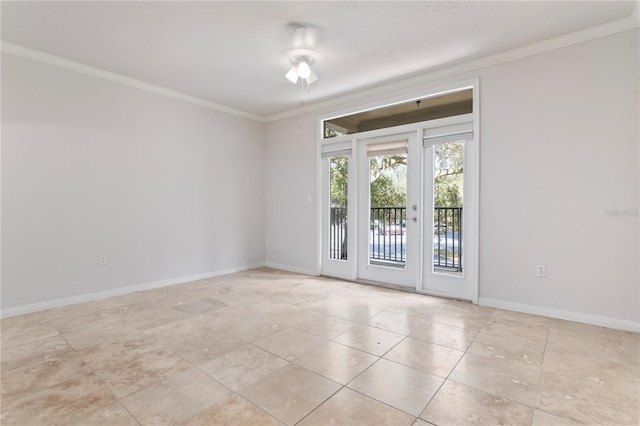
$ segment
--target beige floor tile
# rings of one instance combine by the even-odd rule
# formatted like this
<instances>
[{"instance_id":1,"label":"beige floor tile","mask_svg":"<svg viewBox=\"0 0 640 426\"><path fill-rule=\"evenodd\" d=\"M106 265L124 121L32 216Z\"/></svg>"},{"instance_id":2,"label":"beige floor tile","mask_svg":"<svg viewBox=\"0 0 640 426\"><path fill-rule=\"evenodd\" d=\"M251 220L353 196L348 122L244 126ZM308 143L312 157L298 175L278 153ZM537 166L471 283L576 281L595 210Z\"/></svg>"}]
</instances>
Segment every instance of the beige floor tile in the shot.
<instances>
[{"instance_id":1,"label":"beige floor tile","mask_svg":"<svg viewBox=\"0 0 640 426\"><path fill-rule=\"evenodd\" d=\"M192 301L184 303L179 302L173 306L174 309L181 313L189 316L202 314L226 307L229 305L215 299L203 299L201 300Z\"/></svg>"},{"instance_id":2,"label":"beige floor tile","mask_svg":"<svg viewBox=\"0 0 640 426\"><path fill-rule=\"evenodd\" d=\"M513 365L503 361L487 358L467 353L458 364L449 377L450 380L517 402L533 407L535 402L536 392L539 376L539 371L535 369Z\"/></svg>"},{"instance_id":3,"label":"beige floor tile","mask_svg":"<svg viewBox=\"0 0 640 426\"><path fill-rule=\"evenodd\" d=\"M464 354L460 351L431 343L415 339L409 337L404 340L385 355L384 358L425 372L437 376L445 378L448 376Z\"/></svg>"},{"instance_id":4,"label":"beige floor tile","mask_svg":"<svg viewBox=\"0 0 640 426\"><path fill-rule=\"evenodd\" d=\"M598 333L594 334L573 332L560 329L550 328L547 349L558 352L568 352L592 357L627 365L627 359L624 348L620 340L613 336Z\"/></svg>"},{"instance_id":5,"label":"beige floor tile","mask_svg":"<svg viewBox=\"0 0 640 426\"><path fill-rule=\"evenodd\" d=\"M234 394L223 401L209 408L190 418L182 424L186 426L201 426L205 425L228 426L280 426L284 424L238 395Z\"/></svg>"},{"instance_id":6,"label":"beige floor tile","mask_svg":"<svg viewBox=\"0 0 640 426\"><path fill-rule=\"evenodd\" d=\"M245 318L225 326L224 331L248 342L254 342L268 336L276 333L287 327L283 324L273 320L267 316L257 316L250 318Z\"/></svg>"},{"instance_id":7,"label":"beige floor tile","mask_svg":"<svg viewBox=\"0 0 640 426\"><path fill-rule=\"evenodd\" d=\"M2 372L0 384L1 388L2 402L18 399L28 394L34 393L80 377L84 377L91 376L93 372L83 359L74 352L68 352L50 358L46 361Z\"/></svg>"},{"instance_id":8,"label":"beige floor tile","mask_svg":"<svg viewBox=\"0 0 640 426\"><path fill-rule=\"evenodd\" d=\"M240 395L289 426L295 424L332 395L339 390L340 385L296 365L289 365L259 380L239 391Z\"/></svg>"},{"instance_id":9,"label":"beige floor tile","mask_svg":"<svg viewBox=\"0 0 640 426\"><path fill-rule=\"evenodd\" d=\"M515 321L534 325L538 325L544 327L550 327L551 321L549 317L547 317L512 311L505 310L501 309L495 309L493 316L494 318L503 319L509 319Z\"/></svg>"},{"instance_id":10,"label":"beige floor tile","mask_svg":"<svg viewBox=\"0 0 640 426\"><path fill-rule=\"evenodd\" d=\"M291 324L292 327L299 329L308 333L328 339L332 339L342 334L357 325L358 323L327 315L312 311L306 311L304 315L298 316Z\"/></svg>"},{"instance_id":11,"label":"beige floor tile","mask_svg":"<svg viewBox=\"0 0 640 426\"><path fill-rule=\"evenodd\" d=\"M1 364L0 371L6 372L15 368L22 367L32 364L42 362L59 355L72 351L71 346L60 336L54 336L15 346L1 347Z\"/></svg>"},{"instance_id":12,"label":"beige floor tile","mask_svg":"<svg viewBox=\"0 0 640 426\"><path fill-rule=\"evenodd\" d=\"M305 313L306 309L287 303L280 302L274 300L272 304L262 306L265 306L264 315L274 321L281 324L290 325L294 322L296 318Z\"/></svg>"},{"instance_id":13,"label":"beige floor tile","mask_svg":"<svg viewBox=\"0 0 640 426\"><path fill-rule=\"evenodd\" d=\"M397 297L394 297L394 299L402 301L403 303L407 303L417 305L442 307L446 306L452 302L450 300L418 293L410 292L398 292L390 289L390 294ZM467 304L471 305L470 303Z\"/></svg>"},{"instance_id":14,"label":"beige floor tile","mask_svg":"<svg viewBox=\"0 0 640 426\"><path fill-rule=\"evenodd\" d=\"M418 418L416 418L416 419L412 426L434 426L433 424L422 419Z\"/></svg>"},{"instance_id":15,"label":"beige floor tile","mask_svg":"<svg viewBox=\"0 0 640 426\"><path fill-rule=\"evenodd\" d=\"M82 415L114 401L115 397L98 377L91 372L85 372L77 373L69 380L29 392L22 393L18 398L6 398L3 393L0 417L3 425L52 425L69 423L67 419Z\"/></svg>"},{"instance_id":16,"label":"beige floor tile","mask_svg":"<svg viewBox=\"0 0 640 426\"><path fill-rule=\"evenodd\" d=\"M171 424L184 421L202 411L227 398L231 393L228 389L199 370L194 368L183 372L142 390L121 400L122 404L129 410L138 422L143 425L150 424Z\"/></svg>"},{"instance_id":17,"label":"beige floor tile","mask_svg":"<svg viewBox=\"0 0 640 426\"><path fill-rule=\"evenodd\" d=\"M466 303L453 302L443 307L433 314L429 319L432 321L457 327L479 331L484 327L493 313L493 309L473 309L478 305L473 305Z\"/></svg>"},{"instance_id":18,"label":"beige floor tile","mask_svg":"<svg viewBox=\"0 0 640 426\"><path fill-rule=\"evenodd\" d=\"M337 342L375 355L381 356L402 340L404 336L394 333L372 327L363 325L358 325L333 340Z\"/></svg>"},{"instance_id":19,"label":"beige floor tile","mask_svg":"<svg viewBox=\"0 0 640 426\"><path fill-rule=\"evenodd\" d=\"M347 385L350 388L407 413L418 416L442 384L444 379L385 359L380 359Z\"/></svg>"},{"instance_id":20,"label":"beige floor tile","mask_svg":"<svg viewBox=\"0 0 640 426\"><path fill-rule=\"evenodd\" d=\"M410 337L448 347L454 349L463 351L467 350L477 335L477 331L452 326L431 321L426 321L409 335Z\"/></svg>"},{"instance_id":21,"label":"beige floor tile","mask_svg":"<svg viewBox=\"0 0 640 426\"><path fill-rule=\"evenodd\" d=\"M267 351L290 361L316 348L326 342L327 340L317 336L292 328L288 327L276 333L259 340L253 344Z\"/></svg>"},{"instance_id":22,"label":"beige floor tile","mask_svg":"<svg viewBox=\"0 0 640 426\"><path fill-rule=\"evenodd\" d=\"M289 364L287 361L254 346L245 344L211 361L205 363L199 366L200 369L221 383L233 390L237 391Z\"/></svg>"},{"instance_id":23,"label":"beige floor tile","mask_svg":"<svg viewBox=\"0 0 640 426\"><path fill-rule=\"evenodd\" d=\"M628 381L634 380L628 367L618 363L590 357L564 352L563 353L547 350L545 355L543 368L546 375L562 375L574 380L590 383L594 382L606 385L611 380Z\"/></svg>"},{"instance_id":24,"label":"beige floor tile","mask_svg":"<svg viewBox=\"0 0 640 426\"><path fill-rule=\"evenodd\" d=\"M364 322L383 311L382 309L378 309L359 301L345 301L336 303L332 301L325 302L318 302L316 306L310 309L332 316L356 322Z\"/></svg>"},{"instance_id":25,"label":"beige floor tile","mask_svg":"<svg viewBox=\"0 0 640 426\"><path fill-rule=\"evenodd\" d=\"M84 414L74 417L66 418L64 422L70 426L138 426L139 424L129 412L124 407L120 402L116 401Z\"/></svg>"},{"instance_id":26,"label":"beige floor tile","mask_svg":"<svg viewBox=\"0 0 640 426\"><path fill-rule=\"evenodd\" d=\"M328 296L319 294L316 292L311 292L297 288L295 288L270 294L269 298L283 302L293 304L326 300ZM329 292L328 288L325 292Z\"/></svg>"},{"instance_id":27,"label":"beige floor tile","mask_svg":"<svg viewBox=\"0 0 640 426\"><path fill-rule=\"evenodd\" d=\"M340 424L415 424L420 426L458 424L522 424L528 426L582 424L640 424L640 334L492 308L379 287L263 268L104 299L0 320L1 424L11 425L70 424L74 425L139 424L116 398L140 402L138 415L149 423L226 424ZM447 379L430 401L434 390L428 385ZM212 387L213 402L207 399L207 387ZM421 404L428 404L416 420Z\"/></svg>"},{"instance_id":28,"label":"beige floor tile","mask_svg":"<svg viewBox=\"0 0 640 426\"><path fill-rule=\"evenodd\" d=\"M626 359L629 365L632 369L639 370L640 368L640 334L638 333L621 332L618 336L623 347L625 354ZM640 376L636 375L636 377L640 377Z\"/></svg>"},{"instance_id":29,"label":"beige floor tile","mask_svg":"<svg viewBox=\"0 0 640 426\"><path fill-rule=\"evenodd\" d=\"M77 329L71 332L63 334L64 339L76 350L78 350L106 342L119 342L144 337L141 331L121 320L113 321L109 320L104 322L95 322L90 324L85 327Z\"/></svg>"},{"instance_id":30,"label":"beige floor tile","mask_svg":"<svg viewBox=\"0 0 640 426\"><path fill-rule=\"evenodd\" d=\"M159 305L151 302L118 309L122 316L123 320L140 330L144 330L183 319L187 316L171 307Z\"/></svg>"},{"instance_id":31,"label":"beige floor tile","mask_svg":"<svg viewBox=\"0 0 640 426\"><path fill-rule=\"evenodd\" d=\"M499 360L523 367L541 368L544 354L544 346L527 343L482 332L481 332L467 352L487 358Z\"/></svg>"},{"instance_id":32,"label":"beige floor tile","mask_svg":"<svg viewBox=\"0 0 640 426\"><path fill-rule=\"evenodd\" d=\"M533 415L532 426L578 426L583 424L573 419L562 418L546 412L539 410L535 409Z\"/></svg>"},{"instance_id":33,"label":"beige floor tile","mask_svg":"<svg viewBox=\"0 0 640 426\"><path fill-rule=\"evenodd\" d=\"M612 329L589 324L557 319L550 319L550 328L554 329L567 331L582 334L594 334L609 337L616 336L620 333L625 333ZM638 335L637 333L631 333L633 334Z\"/></svg>"},{"instance_id":34,"label":"beige floor tile","mask_svg":"<svg viewBox=\"0 0 640 426\"><path fill-rule=\"evenodd\" d=\"M87 363L106 384L118 398L134 393L166 378L192 368L192 365L173 352L159 345L152 338L146 338L123 342L106 343L80 350L79 353Z\"/></svg>"},{"instance_id":35,"label":"beige floor tile","mask_svg":"<svg viewBox=\"0 0 640 426\"><path fill-rule=\"evenodd\" d=\"M565 376L544 373L541 378L539 386L536 408L563 418L572 419L585 424L615 424L636 425L640 423L640 401L638 396L637 389L632 381L609 380L605 383L575 380Z\"/></svg>"},{"instance_id":36,"label":"beige floor tile","mask_svg":"<svg viewBox=\"0 0 640 426\"><path fill-rule=\"evenodd\" d=\"M441 388L419 417L436 425L520 425L527 426L531 424L533 408L529 407L453 382L447 381Z\"/></svg>"},{"instance_id":37,"label":"beige floor tile","mask_svg":"<svg viewBox=\"0 0 640 426\"><path fill-rule=\"evenodd\" d=\"M376 361L378 357L362 351L337 343L330 341L300 357L295 360L294 363L341 384L346 384Z\"/></svg>"},{"instance_id":38,"label":"beige floor tile","mask_svg":"<svg viewBox=\"0 0 640 426\"><path fill-rule=\"evenodd\" d=\"M177 343L189 338L210 332L214 329L201 320L202 317L198 317L191 317L154 327L144 330L144 334L152 337L157 341L162 344L168 345L172 343Z\"/></svg>"},{"instance_id":39,"label":"beige floor tile","mask_svg":"<svg viewBox=\"0 0 640 426\"><path fill-rule=\"evenodd\" d=\"M269 303L269 299L264 296L255 293L251 290L242 290L240 291L236 291L216 296L216 299L230 306L233 306L241 304L260 304Z\"/></svg>"},{"instance_id":40,"label":"beige floor tile","mask_svg":"<svg viewBox=\"0 0 640 426\"><path fill-rule=\"evenodd\" d=\"M53 310L49 311L45 314L48 320L60 334L67 334L89 326L100 324L117 323L123 321L120 317L114 314L110 313L108 309L88 312L84 307L84 303L80 305L73 305L76 309L67 309L63 311Z\"/></svg>"},{"instance_id":41,"label":"beige floor tile","mask_svg":"<svg viewBox=\"0 0 640 426\"><path fill-rule=\"evenodd\" d=\"M356 426L393 426L410 425L414 422L414 417L347 388L343 388L305 418L297 425L302 426L350 425Z\"/></svg>"},{"instance_id":42,"label":"beige floor tile","mask_svg":"<svg viewBox=\"0 0 640 426\"><path fill-rule=\"evenodd\" d=\"M430 299L426 296L420 296L425 297L424 301L417 301L395 300L386 308L386 312L392 312L407 315L420 317L426 320L428 319L440 309L443 305L431 303Z\"/></svg>"},{"instance_id":43,"label":"beige floor tile","mask_svg":"<svg viewBox=\"0 0 640 426\"><path fill-rule=\"evenodd\" d=\"M515 319L511 316L500 316L495 314L489 320L483 330L485 333L533 344L544 346L546 342L549 326L541 323L536 319L531 321Z\"/></svg>"},{"instance_id":44,"label":"beige floor tile","mask_svg":"<svg viewBox=\"0 0 640 426\"><path fill-rule=\"evenodd\" d=\"M216 281L209 279L202 282L202 285L198 288L193 289L194 294L204 298L213 298L218 299L218 296L228 294L233 292L242 291L248 288L248 283L243 283L242 280Z\"/></svg>"},{"instance_id":45,"label":"beige floor tile","mask_svg":"<svg viewBox=\"0 0 640 426\"><path fill-rule=\"evenodd\" d=\"M2 347L7 347L19 345L36 341L46 338L55 336L59 334L57 330L52 326L43 314L37 313L22 315L14 317L5 318L0 321L0 335Z\"/></svg>"},{"instance_id":46,"label":"beige floor tile","mask_svg":"<svg viewBox=\"0 0 640 426\"><path fill-rule=\"evenodd\" d=\"M408 335L425 321L423 317L407 315L388 311L384 311L376 315L363 323L367 325L396 333L404 335Z\"/></svg>"},{"instance_id":47,"label":"beige floor tile","mask_svg":"<svg viewBox=\"0 0 640 426\"><path fill-rule=\"evenodd\" d=\"M188 338L180 342L165 345L174 352L182 357L194 366L198 366L204 363L212 360L245 344L243 341L235 337L225 333L206 333Z\"/></svg>"}]
</instances>

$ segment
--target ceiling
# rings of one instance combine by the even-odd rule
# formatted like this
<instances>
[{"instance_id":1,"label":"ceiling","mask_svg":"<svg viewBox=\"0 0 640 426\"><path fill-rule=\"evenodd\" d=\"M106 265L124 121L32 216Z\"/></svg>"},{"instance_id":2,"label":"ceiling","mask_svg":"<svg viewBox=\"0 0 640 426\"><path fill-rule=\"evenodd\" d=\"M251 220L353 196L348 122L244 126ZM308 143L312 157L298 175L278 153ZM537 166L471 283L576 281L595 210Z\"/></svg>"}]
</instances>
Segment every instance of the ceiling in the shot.
<instances>
[{"instance_id":1,"label":"ceiling","mask_svg":"<svg viewBox=\"0 0 640 426\"><path fill-rule=\"evenodd\" d=\"M108 1L19 2L1 1L2 40L156 85L260 117L268 117L307 105L367 88L513 49L630 16L637 2L631 1L518 1L514 2L470 1L325 2L321 1L266 2ZM311 28L315 37L314 48L325 57L313 66L319 77L306 93L283 77L290 65L282 53L293 46L293 28L301 24Z\"/></svg>"}]
</instances>

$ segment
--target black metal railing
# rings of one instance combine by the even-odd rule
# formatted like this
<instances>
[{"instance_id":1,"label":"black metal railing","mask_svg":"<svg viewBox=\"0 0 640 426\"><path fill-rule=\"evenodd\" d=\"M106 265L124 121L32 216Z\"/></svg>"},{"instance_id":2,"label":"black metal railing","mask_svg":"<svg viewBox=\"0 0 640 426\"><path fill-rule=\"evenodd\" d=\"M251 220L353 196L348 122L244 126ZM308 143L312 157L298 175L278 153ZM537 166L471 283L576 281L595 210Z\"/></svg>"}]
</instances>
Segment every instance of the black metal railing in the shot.
<instances>
[{"instance_id":1,"label":"black metal railing","mask_svg":"<svg viewBox=\"0 0 640 426\"><path fill-rule=\"evenodd\" d=\"M370 212L370 228L369 251L370 259L382 262L389 262L399 265L406 263L406 207L371 207ZM462 207L434 207L433 266L438 269L453 272L461 272L463 267L462 256ZM329 258L347 260L347 207L330 207Z\"/></svg>"},{"instance_id":2,"label":"black metal railing","mask_svg":"<svg viewBox=\"0 0 640 426\"><path fill-rule=\"evenodd\" d=\"M384 261L402 263L406 261L406 207L370 207L370 225L371 237L369 247L370 259L380 261Z\"/></svg>"},{"instance_id":3,"label":"black metal railing","mask_svg":"<svg viewBox=\"0 0 640 426\"><path fill-rule=\"evenodd\" d=\"M347 260L347 207L331 207L330 212L330 224L329 247L329 258L334 259Z\"/></svg>"},{"instance_id":4,"label":"black metal railing","mask_svg":"<svg viewBox=\"0 0 640 426\"><path fill-rule=\"evenodd\" d=\"M434 207L434 241L433 246L434 260L434 267L454 272L462 272L462 207Z\"/></svg>"}]
</instances>

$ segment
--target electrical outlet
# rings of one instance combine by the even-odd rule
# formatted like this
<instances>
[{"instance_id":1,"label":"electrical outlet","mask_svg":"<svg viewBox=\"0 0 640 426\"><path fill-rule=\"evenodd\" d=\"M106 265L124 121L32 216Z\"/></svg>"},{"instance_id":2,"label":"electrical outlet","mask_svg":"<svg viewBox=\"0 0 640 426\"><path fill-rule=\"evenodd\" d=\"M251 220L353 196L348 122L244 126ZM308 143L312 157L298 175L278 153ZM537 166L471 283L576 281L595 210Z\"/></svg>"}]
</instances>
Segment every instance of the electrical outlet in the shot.
<instances>
[{"instance_id":1,"label":"electrical outlet","mask_svg":"<svg viewBox=\"0 0 640 426\"><path fill-rule=\"evenodd\" d=\"M537 277L546 277L546 267L543 265L537 265L536 268L536 273Z\"/></svg>"},{"instance_id":2,"label":"electrical outlet","mask_svg":"<svg viewBox=\"0 0 640 426\"><path fill-rule=\"evenodd\" d=\"M98 267L107 266L107 256L99 256L98 259Z\"/></svg>"}]
</instances>

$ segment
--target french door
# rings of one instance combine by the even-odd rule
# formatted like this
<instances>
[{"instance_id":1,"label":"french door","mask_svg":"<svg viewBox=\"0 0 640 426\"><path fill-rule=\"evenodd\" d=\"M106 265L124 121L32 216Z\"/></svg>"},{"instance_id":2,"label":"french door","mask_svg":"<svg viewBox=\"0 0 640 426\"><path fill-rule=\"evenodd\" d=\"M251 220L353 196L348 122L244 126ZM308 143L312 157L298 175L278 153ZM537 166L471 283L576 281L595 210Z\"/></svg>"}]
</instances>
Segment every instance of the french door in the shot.
<instances>
[{"instance_id":1,"label":"french door","mask_svg":"<svg viewBox=\"0 0 640 426\"><path fill-rule=\"evenodd\" d=\"M420 157L416 131L358 140L358 189L357 240L358 244L357 277L361 279L415 288L417 276L417 266L420 258L418 252L420 238L418 223L419 177Z\"/></svg>"},{"instance_id":2,"label":"french door","mask_svg":"<svg viewBox=\"0 0 640 426\"><path fill-rule=\"evenodd\" d=\"M323 167L322 178L323 207L322 214L322 250L320 272L325 275L402 286L430 294L477 301L476 245L477 189L477 153L473 117L467 116L433 121L396 133L387 130L374 137L358 138L322 146Z\"/></svg>"},{"instance_id":3,"label":"french door","mask_svg":"<svg viewBox=\"0 0 640 426\"><path fill-rule=\"evenodd\" d=\"M423 145L423 197L424 213L423 217L422 278L420 290L437 295L468 300L475 300L476 264L475 245L476 225L476 147L474 142L473 123L461 123L456 125L437 127L424 130Z\"/></svg>"}]
</instances>

